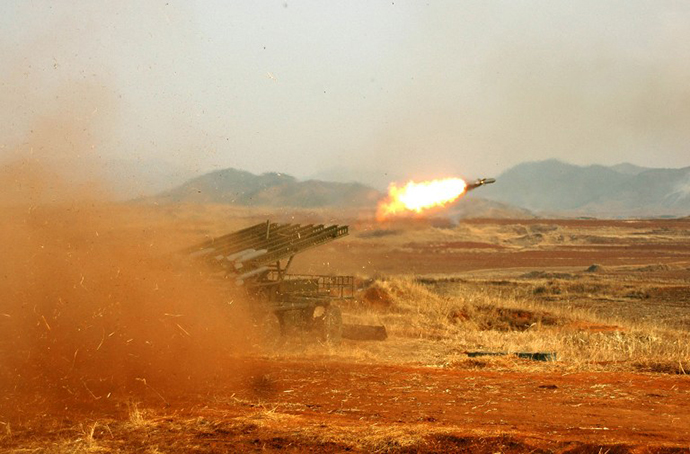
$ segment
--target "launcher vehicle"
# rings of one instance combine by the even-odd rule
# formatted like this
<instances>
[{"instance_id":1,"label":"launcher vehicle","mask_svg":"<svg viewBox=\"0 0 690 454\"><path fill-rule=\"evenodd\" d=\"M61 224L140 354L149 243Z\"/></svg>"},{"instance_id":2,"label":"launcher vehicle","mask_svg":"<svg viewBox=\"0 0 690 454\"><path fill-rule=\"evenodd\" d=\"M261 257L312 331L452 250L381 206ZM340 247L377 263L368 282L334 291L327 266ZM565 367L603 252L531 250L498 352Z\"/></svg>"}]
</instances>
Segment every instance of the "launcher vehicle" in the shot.
<instances>
[{"instance_id":1,"label":"launcher vehicle","mask_svg":"<svg viewBox=\"0 0 690 454\"><path fill-rule=\"evenodd\" d=\"M343 325L341 311L335 301L350 299L354 297L354 276L342 276L287 274L296 255L308 249L319 246L348 235L348 226L333 225L329 226L319 225L280 224L268 221L220 237L214 238L190 248L186 252L192 257L205 262L222 277L245 289L256 304L273 312L278 319L282 336L294 330L313 332L323 340L338 342L341 337L381 340L386 338L385 328L356 325Z\"/></svg>"}]
</instances>

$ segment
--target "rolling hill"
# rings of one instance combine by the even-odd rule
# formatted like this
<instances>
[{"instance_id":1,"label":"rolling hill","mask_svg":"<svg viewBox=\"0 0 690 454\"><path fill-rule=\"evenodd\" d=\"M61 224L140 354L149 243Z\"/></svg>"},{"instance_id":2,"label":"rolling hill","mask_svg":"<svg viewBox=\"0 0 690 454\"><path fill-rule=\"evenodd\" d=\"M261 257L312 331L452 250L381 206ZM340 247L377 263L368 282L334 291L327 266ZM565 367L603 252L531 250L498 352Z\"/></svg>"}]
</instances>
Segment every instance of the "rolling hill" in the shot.
<instances>
[{"instance_id":1,"label":"rolling hill","mask_svg":"<svg viewBox=\"0 0 690 454\"><path fill-rule=\"evenodd\" d=\"M155 200L160 203L213 203L252 206L281 207L285 206L306 208L329 207L357 207L374 206L382 194L374 189L359 183L339 183L314 180L300 181L289 175L277 173L267 173L256 175L249 172L229 168L208 173L190 180L180 186L155 196Z\"/></svg>"},{"instance_id":2,"label":"rolling hill","mask_svg":"<svg viewBox=\"0 0 690 454\"><path fill-rule=\"evenodd\" d=\"M484 187L453 204L446 211L452 218L477 217L503 217L562 216L571 217L586 216L616 218L625 217L686 216L690 213L690 167L675 169L654 169L625 164L607 167L602 165L580 166L568 164L557 160L526 162L511 168L499 175L495 184ZM350 208L373 209L384 194L373 188L357 182L347 183L312 179L302 181L286 174L276 173L253 174L249 172L229 168L205 174L147 200L159 203L212 203L245 206L312 208Z\"/></svg>"},{"instance_id":3,"label":"rolling hill","mask_svg":"<svg viewBox=\"0 0 690 454\"><path fill-rule=\"evenodd\" d=\"M599 165L577 166L555 160L521 163L499 175L498 182L482 191L482 196L489 199L521 207L545 215L590 216L606 217L651 216L684 216L690 214L690 167L675 169L651 169L625 164L609 167Z\"/></svg>"}]
</instances>

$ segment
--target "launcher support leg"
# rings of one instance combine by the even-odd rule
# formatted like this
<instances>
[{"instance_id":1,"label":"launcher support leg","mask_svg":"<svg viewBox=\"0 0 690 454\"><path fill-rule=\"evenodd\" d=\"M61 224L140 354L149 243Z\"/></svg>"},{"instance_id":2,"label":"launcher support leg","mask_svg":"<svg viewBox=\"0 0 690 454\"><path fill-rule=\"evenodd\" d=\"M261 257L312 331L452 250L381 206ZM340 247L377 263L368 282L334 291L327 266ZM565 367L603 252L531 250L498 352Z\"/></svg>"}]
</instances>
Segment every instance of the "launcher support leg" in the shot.
<instances>
[{"instance_id":1,"label":"launcher support leg","mask_svg":"<svg viewBox=\"0 0 690 454\"><path fill-rule=\"evenodd\" d=\"M280 266L280 261L277 261L276 265L277 265L280 280L282 280L287 272L295 256L293 255L291 256L290 256L285 266L281 271Z\"/></svg>"}]
</instances>

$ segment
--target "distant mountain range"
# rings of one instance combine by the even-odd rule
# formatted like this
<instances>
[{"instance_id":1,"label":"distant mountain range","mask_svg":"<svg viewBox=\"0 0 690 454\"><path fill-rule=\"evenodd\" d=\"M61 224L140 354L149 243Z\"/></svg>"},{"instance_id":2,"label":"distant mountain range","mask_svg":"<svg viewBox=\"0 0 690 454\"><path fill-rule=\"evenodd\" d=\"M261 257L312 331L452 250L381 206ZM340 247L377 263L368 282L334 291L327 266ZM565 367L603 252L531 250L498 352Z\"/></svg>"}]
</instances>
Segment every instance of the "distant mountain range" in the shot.
<instances>
[{"instance_id":1,"label":"distant mountain range","mask_svg":"<svg viewBox=\"0 0 690 454\"><path fill-rule=\"evenodd\" d=\"M521 163L499 175L495 184L481 188L449 207L447 214L452 217L530 217L535 215L576 217L581 216L610 217L681 216L690 215L690 167L678 169L652 169L625 163L613 166L576 166L556 160ZM384 194L378 190L360 183L345 183L313 179L302 181L286 174L270 173L259 175L235 169L224 169L205 174L147 200L154 200L159 203L215 203L251 206L311 208L333 207L373 209Z\"/></svg>"},{"instance_id":2,"label":"distant mountain range","mask_svg":"<svg viewBox=\"0 0 690 454\"><path fill-rule=\"evenodd\" d=\"M320 207L357 207L374 206L383 194L374 189L359 183L343 183L314 180L300 181L289 175L278 173L267 173L259 175L230 168L211 172L193 179L171 190L162 193L155 197L158 202L215 203L247 206L288 207L315 208Z\"/></svg>"},{"instance_id":3,"label":"distant mountain range","mask_svg":"<svg viewBox=\"0 0 690 454\"><path fill-rule=\"evenodd\" d=\"M542 215L552 215L614 217L643 216L687 216L690 212L690 167L675 169L653 169L624 164L608 167L599 165L579 166L564 163L557 160L522 163L499 175L496 184L483 188L482 197L521 207Z\"/></svg>"}]
</instances>

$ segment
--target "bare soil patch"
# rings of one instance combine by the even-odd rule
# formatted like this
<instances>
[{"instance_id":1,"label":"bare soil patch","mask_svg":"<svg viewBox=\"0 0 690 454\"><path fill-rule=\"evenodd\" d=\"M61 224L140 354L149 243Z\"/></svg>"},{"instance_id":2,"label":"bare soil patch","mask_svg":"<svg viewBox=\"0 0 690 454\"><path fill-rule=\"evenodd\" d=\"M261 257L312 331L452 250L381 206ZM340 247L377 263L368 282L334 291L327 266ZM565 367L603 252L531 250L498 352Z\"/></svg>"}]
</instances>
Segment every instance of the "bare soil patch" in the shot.
<instances>
[{"instance_id":1,"label":"bare soil patch","mask_svg":"<svg viewBox=\"0 0 690 454\"><path fill-rule=\"evenodd\" d=\"M232 448L250 451L327 452L357 451L422 452L487 452L590 452L599 448L613 452L682 452L690 443L690 421L685 416L690 400L690 382L684 377L627 373L590 373L564 374L555 367L550 371L519 373L473 370L351 364L332 361L313 362L246 360L241 370L256 370L239 381L220 379L199 387L195 392L166 396L171 405L163 407L156 395L145 395L137 410L144 413L137 424L132 422L130 413L114 413L107 417L97 411L67 412L47 426L44 420L32 419L43 428L38 432L29 424L12 421L12 434L3 437L0 444L4 450L85 445L84 434L75 433L74 424L82 420L86 428L99 425L90 443L106 452L125 446L139 452L154 446L205 452Z\"/></svg>"}]
</instances>

